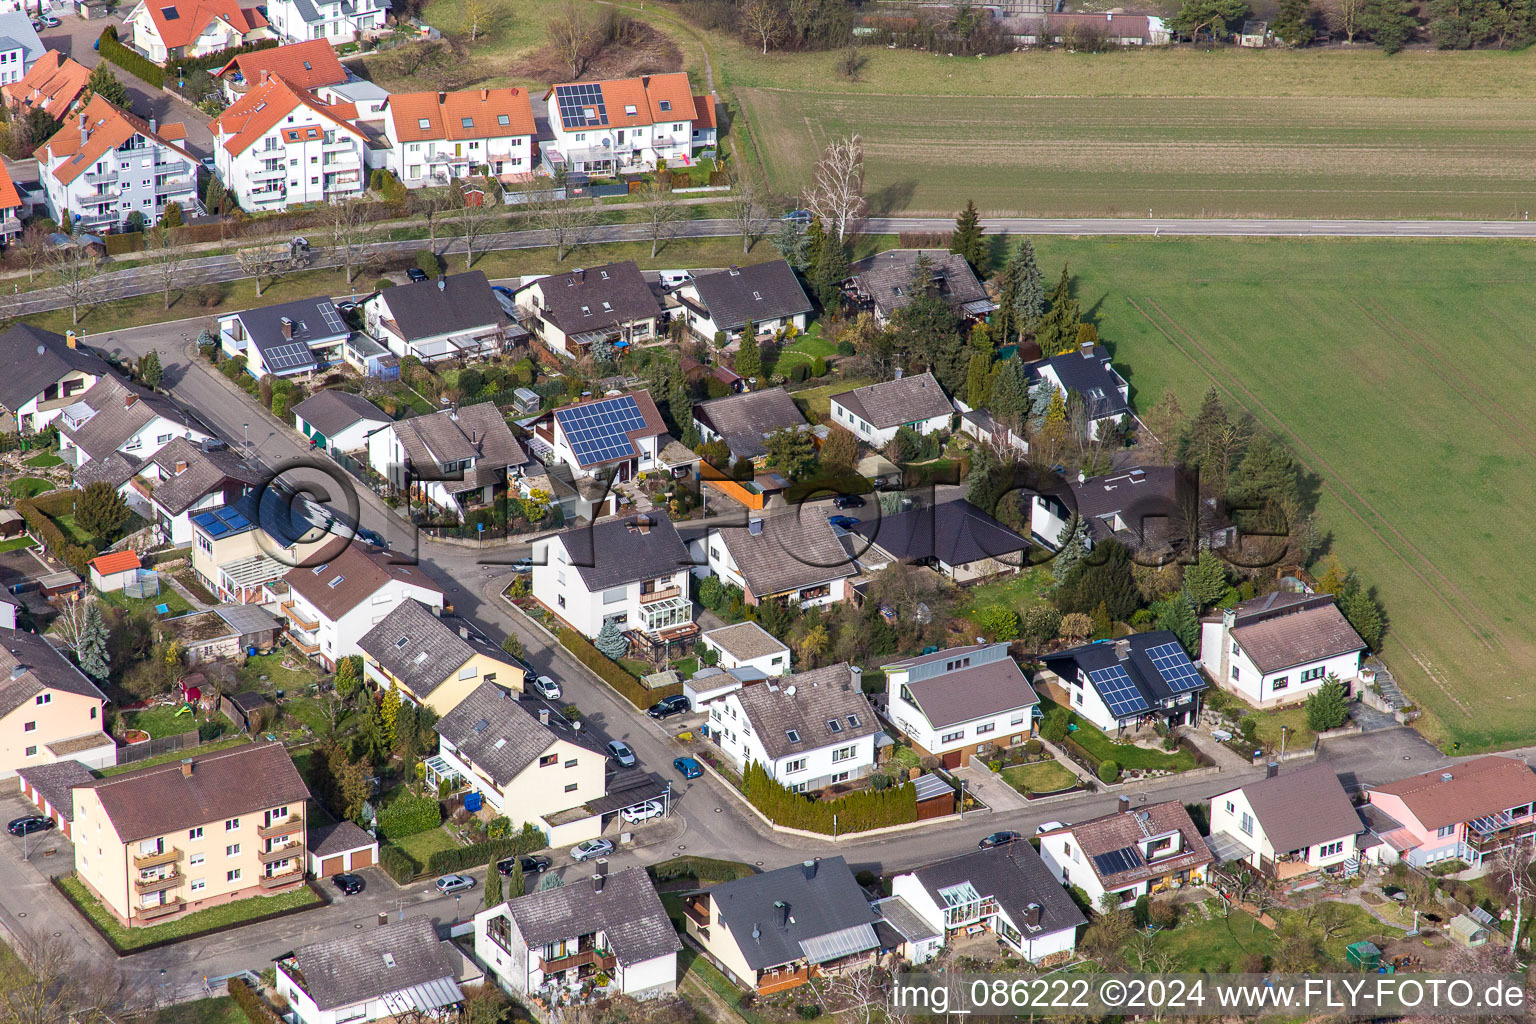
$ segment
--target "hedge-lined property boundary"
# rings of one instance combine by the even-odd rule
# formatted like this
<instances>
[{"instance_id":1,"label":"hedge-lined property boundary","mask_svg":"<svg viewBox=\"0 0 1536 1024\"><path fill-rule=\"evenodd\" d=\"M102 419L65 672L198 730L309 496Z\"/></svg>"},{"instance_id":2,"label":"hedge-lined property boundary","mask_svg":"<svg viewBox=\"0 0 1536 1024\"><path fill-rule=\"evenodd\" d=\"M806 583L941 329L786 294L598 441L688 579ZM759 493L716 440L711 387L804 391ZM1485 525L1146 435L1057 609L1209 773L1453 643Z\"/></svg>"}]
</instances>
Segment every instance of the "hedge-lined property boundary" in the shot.
<instances>
[{"instance_id":1,"label":"hedge-lined property boundary","mask_svg":"<svg viewBox=\"0 0 1536 1024\"><path fill-rule=\"evenodd\" d=\"M243 978L236 977L228 979L227 990L230 996L252 1024L282 1024L281 1018L277 1014Z\"/></svg>"},{"instance_id":2,"label":"hedge-lined property boundary","mask_svg":"<svg viewBox=\"0 0 1536 1024\"><path fill-rule=\"evenodd\" d=\"M435 797L405 795L389 804L378 812L376 822L380 836L387 840L394 840L438 828L442 822L441 806Z\"/></svg>"},{"instance_id":3,"label":"hedge-lined property boundary","mask_svg":"<svg viewBox=\"0 0 1536 1024\"><path fill-rule=\"evenodd\" d=\"M157 88L164 88L165 81L163 69L136 51L120 42L116 27L109 25L103 30L99 40L99 52L102 58L110 61L141 80Z\"/></svg>"},{"instance_id":4,"label":"hedge-lined property boundary","mask_svg":"<svg viewBox=\"0 0 1536 1024\"><path fill-rule=\"evenodd\" d=\"M430 855L427 866L429 873L435 875L487 865L509 856L527 854L547 846L547 838L543 831L531 825L525 825L522 834L507 839L491 840L450 849L436 851Z\"/></svg>"},{"instance_id":5,"label":"hedge-lined property boundary","mask_svg":"<svg viewBox=\"0 0 1536 1024\"><path fill-rule=\"evenodd\" d=\"M914 785L909 782L895 788L879 791L868 789L854 792L829 800L813 800L788 788L770 776L762 765L755 762L749 764L743 778L742 791L749 803L778 826L820 833L839 835L912 823L918 820Z\"/></svg>"},{"instance_id":6,"label":"hedge-lined property boundary","mask_svg":"<svg viewBox=\"0 0 1536 1024\"><path fill-rule=\"evenodd\" d=\"M557 627L555 633L561 644L590 669L635 707L644 709L664 698L682 693L681 683L648 689L620 666L601 653L582 635L569 627Z\"/></svg>"}]
</instances>

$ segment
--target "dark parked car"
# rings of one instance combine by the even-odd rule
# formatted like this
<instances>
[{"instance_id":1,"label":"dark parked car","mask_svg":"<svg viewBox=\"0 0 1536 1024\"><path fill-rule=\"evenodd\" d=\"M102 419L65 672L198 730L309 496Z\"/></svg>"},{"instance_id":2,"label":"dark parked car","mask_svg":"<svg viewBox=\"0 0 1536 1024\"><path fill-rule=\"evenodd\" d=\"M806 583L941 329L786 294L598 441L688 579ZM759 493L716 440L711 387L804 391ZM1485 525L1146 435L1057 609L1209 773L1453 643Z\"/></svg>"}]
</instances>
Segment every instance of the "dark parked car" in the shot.
<instances>
[{"instance_id":1,"label":"dark parked car","mask_svg":"<svg viewBox=\"0 0 1536 1024\"><path fill-rule=\"evenodd\" d=\"M429 276L425 271L418 267L409 267L406 272L408 279L413 282L424 282L429 280Z\"/></svg>"},{"instance_id":2,"label":"dark parked car","mask_svg":"<svg viewBox=\"0 0 1536 1024\"><path fill-rule=\"evenodd\" d=\"M344 873L334 876L333 881L335 885L343 894L352 895L362 892L365 887L365 880L358 874Z\"/></svg>"},{"instance_id":3,"label":"dark parked car","mask_svg":"<svg viewBox=\"0 0 1536 1024\"><path fill-rule=\"evenodd\" d=\"M860 524L861 520L855 517L844 515L834 515L828 518L828 524L845 529L850 529Z\"/></svg>"},{"instance_id":4,"label":"dark parked car","mask_svg":"<svg viewBox=\"0 0 1536 1024\"><path fill-rule=\"evenodd\" d=\"M685 779L695 779L703 775L702 767L698 761L692 757L685 756L674 759L673 764L674 768L680 772Z\"/></svg>"},{"instance_id":5,"label":"dark parked car","mask_svg":"<svg viewBox=\"0 0 1536 1024\"><path fill-rule=\"evenodd\" d=\"M37 832L49 830L55 827L55 823L51 818L37 815L19 817L9 822L8 831L14 836L22 836Z\"/></svg>"},{"instance_id":6,"label":"dark parked car","mask_svg":"<svg viewBox=\"0 0 1536 1024\"><path fill-rule=\"evenodd\" d=\"M985 849L1007 845L1022 838L1020 833L1016 831L1001 831L990 834L979 841L978 848Z\"/></svg>"},{"instance_id":7,"label":"dark parked car","mask_svg":"<svg viewBox=\"0 0 1536 1024\"><path fill-rule=\"evenodd\" d=\"M686 696L680 694L664 698L647 709L647 714L654 719L661 720L681 714L687 714L691 709L690 702Z\"/></svg>"},{"instance_id":8,"label":"dark parked car","mask_svg":"<svg viewBox=\"0 0 1536 1024\"><path fill-rule=\"evenodd\" d=\"M867 503L865 498L856 494L839 494L833 500L834 507L843 510L864 507Z\"/></svg>"},{"instance_id":9,"label":"dark parked car","mask_svg":"<svg viewBox=\"0 0 1536 1024\"><path fill-rule=\"evenodd\" d=\"M497 870L504 875L510 875L514 867L514 861L520 861L523 873L527 875L539 874L549 868L553 864L550 857L539 855L527 855L517 858L509 857L497 862Z\"/></svg>"}]
</instances>

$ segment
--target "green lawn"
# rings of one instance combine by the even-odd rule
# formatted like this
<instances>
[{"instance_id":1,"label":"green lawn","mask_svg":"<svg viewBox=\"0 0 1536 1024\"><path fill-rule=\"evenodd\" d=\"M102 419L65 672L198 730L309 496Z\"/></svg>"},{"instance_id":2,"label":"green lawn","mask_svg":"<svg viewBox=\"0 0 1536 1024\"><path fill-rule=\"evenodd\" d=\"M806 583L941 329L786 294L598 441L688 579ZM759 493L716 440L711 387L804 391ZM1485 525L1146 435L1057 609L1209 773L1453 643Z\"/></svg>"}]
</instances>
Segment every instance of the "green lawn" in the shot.
<instances>
[{"instance_id":1,"label":"green lawn","mask_svg":"<svg viewBox=\"0 0 1536 1024\"><path fill-rule=\"evenodd\" d=\"M5 991L11 991L26 983L30 978L30 972L15 950L8 944L0 941L0 987Z\"/></svg>"},{"instance_id":2,"label":"green lawn","mask_svg":"<svg viewBox=\"0 0 1536 1024\"><path fill-rule=\"evenodd\" d=\"M1187 771L1197 766L1193 754L1183 748L1173 752L1150 749L1132 744L1118 742L1072 711L1069 722L1077 727L1068 733L1069 738L1083 748L1097 763L1112 759L1124 770L1156 770L1178 772ZM1058 705L1043 696L1039 701L1043 713L1047 714Z\"/></svg>"},{"instance_id":3,"label":"green lawn","mask_svg":"<svg viewBox=\"0 0 1536 1024\"><path fill-rule=\"evenodd\" d=\"M177 714L177 707L153 707L144 710L123 712L122 719L126 728L145 731L155 738L185 733L194 730L198 727L197 717L193 714Z\"/></svg>"},{"instance_id":4,"label":"green lawn","mask_svg":"<svg viewBox=\"0 0 1536 1024\"><path fill-rule=\"evenodd\" d=\"M161 588L158 595L147 598L131 598L124 595L122 591L111 591L97 594L101 599L109 604L134 610L146 609L157 614L156 607L162 604L167 606L166 618L190 613L194 610L189 602L178 592L162 582Z\"/></svg>"},{"instance_id":5,"label":"green lawn","mask_svg":"<svg viewBox=\"0 0 1536 1024\"><path fill-rule=\"evenodd\" d=\"M803 412L812 413L824 420L829 414L830 400L831 396L873 383L872 380L860 378L836 381L818 386L793 392L793 397Z\"/></svg>"},{"instance_id":6,"label":"green lawn","mask_svg":"<svg viewBox=\"0 0 1536 1024\"><path fill-rule=\"evenodd\" d=\"M1362 907L1347 903L1335 903L1344 908L1345 924L1341 930L1323 943L1324 953L1333 961L1335 970L1346 970L1346 946L1358 941L1371 940L1381 947L1385 940L1400 938L1405 934L1405 930L1384 925ZM1271 915L1283 929L1288 918L1302 918L1302 912L1295 910L1271 910Z\"/></svg>"},{"instance_id":7,"label":"green lawn","mask_svg":"<svg viewBox=\"0 0 1536 1024\"><path fill-rule=\"evenodd\" d=\"M1287 751L1303 749L1312 745L1316 736L1308 726L1305 708L1300 705L1272 711L1264 710L1253 711L1244 717L1252 717L1256 724L1256 737L1266 750L1278 751L1281 745L1283 728L1285 732L1284 742Z\"/></svg>"},{"instance_id":8,"label":"green lawn","mask_svg":"<svg viewBox=\"0 0 1536 1024\"><path fill-rule=\"evenodd\" d=\"M192 754L200 756L250 742L250 738L243 736L235 736L208 743L204 743L195 748L172 751L130 763L119 764L97 770L97 774L107 777L173 761L178 761Z\"/></svg>"},{"instance_id":9,"label":"green lawn","mask_svg":"<svg viewBox=\"0 0 1536 1024\"><path fill-rule=\"evenodd\" d=\"M749 1024L766 1024L768 1018L747 1006L741 1004L742 990L738 988L723 974L690 946L685 945L677 956L681 970L680 978L683 983L692 981L700 984L712 992ZM713 1013L705 1013L706 1017L713 1019ZM806 992L807 999L812 998L811 993Z\"/></svg>"},{"instance_id":10,"label":"green lawn","mask_svg":"<svg viewBox=\"0 0 1536 1024\"><path fill-rule=\"evenodd\" d=\"M320 904L322 900L306 885L296 890L271 896L256 896L192 913L165 924L128 928L119 924L116 919L80 881L72 875L59 880L64 892L80 911L105 930L113 944L121 951L132 951L153 943L176 939L210 929L244 924L285 910Z\"/></svg>"},{"instance_id":11,"label":"green lawn","mask_svg":"<svg viewBox=\"0 0 1536 1024\"><path fill-rule=\"evenodd\" d=\"M33 497L54 489L54 485L45 479L35 477L23 476L10 481L8 488L13 498L19 500Z\"/></svg>"},{"instance_id":12,"label":"green lawn","mask_svg":"<svg viewBox=\"0 0 1536 1024\"><path fill-rule=\"evenodd\" d=\"M454 849L459 845L443 828L439 827L391 841L396 846L408 853L424 870L431 855L438 851Z\"/></svg>"},{"instance_id":13,"label":"green lawn","mask_svg":"<svg viewBox=\"0 0 1536 1024\"><path fill-rule=\"evenodd\" d=\"M1233 910L1226 919L1219 915L1207 921L1193 908L1184 908L1180 921L1173 929L1157 932L1154 938L1157 949L1173 954L1177 959L1179 971L1237 971L1241 957L1248 953L1267 955L1275 948L1275 933L1241 910Z\"/></svg>"},{"instance_id":14,"label":"green lawn","mask_svg":"<svg viewBox=\"0 0 1536 1024\"><path fill-rule=\"evenodd\" d=\"M288 650L279 650L270 654L251 657L237 669L237 675L241 688L269 692L275 689L283 689L287 694L296 695L317 682L320 673L317 665L304 659L297 669L283 664L285 660L297 660L299 656Z\"/></svg>"},{"instance_id":15,"label":"green lawn","mask_svg":"<svg viewBox=\"0 0 1536 1024\"><path fill-rule=\"evenodd\" d=\"M1522 512L1536 497L1530 454L1536 437L1536 392L1522 386L1526 351L1513 326L1536 318L1536 245L1494 241L1111 239L1038 238L1037 249L1048 276L1070 259L1082 308L1092 310L1141 411L1171 389L1191 413L1214 384L1228 405L1281 437L1320 482L1318 512L1333 552L1377 588L1390 622L1383 657L1410 698L1426 713L1417 726L1445 748L1459 740L1463 752L1520 745L1536 732L1536 710L1522 683L1536 668L1536 600L1517 557L1536 537L1536 523Z\"/></svg>"},{"instance_id":16,"label":"green lawn","mask_svg":"<svg viewBox=\"0 0 1536 1024\"><path fill-rule=\"evenodd\" d=\"M29 536L25 535L0 542L0 553L32 547L36 546L36 541Z\"/></svg>"},{"instance_id":17,"label":"green lawn","mask_svg":"<svg viewBox=\"0 0 1536 1024\"><path fill-rule=\"evenodd\" d=\"M1048 564L1026 569L1017 574L967 589L968 602L958 614L974 620L982 611L994 607L1005 607L1014 611L1022 617L1030 609L1047 603L1046 594L1053 582Z\"/></svg>"},{"instance_id":18,"label":"green lawn","mask_svg":"<svg viewBox=\"0 0 1536 1024\"><path fill-rule=\"evenodd\" d=\"M808 331L780 350L778 360L774 368L777 373L787 376L790 370L797 364L809 364L817 357L828 359L836 354L836 347L835 343L821 336L819 323L812 325Z\"/></svg>"},{"instance_id":19,"label":"green lawn","mask_svg":"<svg viewBox=\"0 0 1536 1024\"><path fill-rule=\"evenodd\" d=\"M57 454L53 452L43 452L24 461L24 465L35 468L49 468L63 464L63 459Z\"/></svg>"},{"instance_id":20,"label":"green lawn","mask_svg":"<svg viewBox=\"0 0 1536 1024\"><path fill-rule=\"evenodd\" d=\"M1072 786L1077 780L1076 774L1052 759L1028 765L1016 765L1002 769L1001 775L1004 780L1021 793L1051 792Z\"/></svg>"},{"instance_id":21,"label":"green lawn","mask_svg":"<svg viewBox=\"0 0 1536 1024\"><path fill-rule=\"evenodd\" d=\"M248 1019L233 998L225 995L164 1007L156 1011L152 1019L153 1024L248 1024Z\"/></svg>"}]
</instances>

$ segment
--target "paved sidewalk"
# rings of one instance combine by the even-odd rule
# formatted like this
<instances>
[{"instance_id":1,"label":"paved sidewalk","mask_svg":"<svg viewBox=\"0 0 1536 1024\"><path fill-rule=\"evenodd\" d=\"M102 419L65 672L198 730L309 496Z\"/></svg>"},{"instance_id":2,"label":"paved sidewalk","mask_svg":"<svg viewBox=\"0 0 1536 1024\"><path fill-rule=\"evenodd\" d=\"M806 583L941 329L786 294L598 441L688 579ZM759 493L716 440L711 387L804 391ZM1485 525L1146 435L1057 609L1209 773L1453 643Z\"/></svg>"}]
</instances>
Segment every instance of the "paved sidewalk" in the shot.
<instances>
[{"instance_id":1,"label":"paved sidewalk","mask_svg":"<svg viewBox=\"0 0 1536 1024\"><path fill-rule=\"evenodd\" d=\"M1004 813L1024 810L1030 803L1016 790L990 771L974 769L967 765L951 771L955 778L964 782L966 790L973 795L995 813Z\"/></svg>"},{"instance_id":2,"label":"paved sidewalk","mask_svg":"<svg viewBox=\"0 0 1536 1024\"><path fill-rule=\"evenodd\" d=\"M1251 766L1251 762L1217 740L1209 734L1193 728L1182 728L1179 735L1216 764L1224 769Z\"/></svg>"}]
</instances>

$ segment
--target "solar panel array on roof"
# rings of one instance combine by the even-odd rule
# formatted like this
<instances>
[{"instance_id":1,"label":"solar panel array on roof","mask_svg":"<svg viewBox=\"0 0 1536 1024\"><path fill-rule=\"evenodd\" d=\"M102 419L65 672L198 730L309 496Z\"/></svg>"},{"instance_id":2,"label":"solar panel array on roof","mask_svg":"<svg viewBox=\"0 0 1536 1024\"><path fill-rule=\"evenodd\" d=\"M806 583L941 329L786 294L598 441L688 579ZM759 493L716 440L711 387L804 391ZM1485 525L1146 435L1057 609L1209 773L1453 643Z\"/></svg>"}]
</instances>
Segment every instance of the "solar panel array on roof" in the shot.
<instances>
[{"instance_id":1,"label":"solar panel array on roof","mask_svg":"<svg viewBox=\"0 0 1536 1024\"><path fill-rule=\"evenodd\" d=\"M1090 671L1090 678L1112 715L1119 717L1148 710L1149 706L1129 676L1121 666L1116 666Z\"/></svg>"},{"instance_id":2,"label":"solar panel array on roof","mask_svg":"<svg viewBox=\"0 0 1536 1024\"><path fill-rule=\"evenodd\" d=\"M1204 682L1179 643L1169 643L1148 649L1147 654L1170 689L1177 693L1201 687Z\"/></svg>"},{"instance_id":3,"label":"solar panel array on roof","mask_svg":"<svg viewBox=\"0 0 1536 1024\"><path fill-rule=\"evenodd\" d=\"M556 99L559 116L567 129L596 127L608 124L608 116L601 86L596 83L556 86Z\"/></svg>"},{"instance_id":4,"label":"solar panel array on roof","mask_svg":"<svg viewBox=\"0 0 1536 1024\"><path fill-rule=\"evenodd\" d=\"M1136 868L1142 863L1141 857L1136 847L1130 846L1094 856L1093 860L1096 868L1101 877L1116 874Z\"/></svg>"},{"instance_id":5,"label":"solar panel array on roof","mask_svg":"<svg viewBox=\"0 0 1536 1024\"><path fill-rule=\"evenodd\" d=\"M569 445L581 465L593 465L633 455L636 450L627 433L645 426L645 419L633 397L627 395L584 404L557 411L556 415Z\"/></svg>"},{"instance_id":6,"label":"solar panel array on roof","mask_svg":"<svg viewBox=\"0 0 1536 1024\"><path fill-rule=\"evenodd\" d=\"M218 538L226 534L239 532L249 528L251 524L244 515L228 506L224 506L193 517L193 521L214 539Z\"/></svg>"},{"instance_id":7,"label":"solar panel array on roof","mask_svg":"<svg viewBox=\"0 0 1536 1024\"><path fill-rule=\"evenodd\" d=\"M332 332L339 333L347 331L346 325L332 302L320 302L317 307L326 321L327 328Z\"/></svg>"},{"instance_id":8,"label":"solar panel array on roof","mask_svg":"<svg viewBox=\"0 0 1536 1024\"><path fill-rule=\"evenodd\" d=\"M314 357L307 345L300 342L293 342L271 347L262 353L263 360L270 371L281 372L315 364Z\"/></svg>"}]
</instances>

